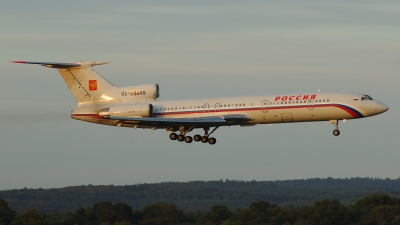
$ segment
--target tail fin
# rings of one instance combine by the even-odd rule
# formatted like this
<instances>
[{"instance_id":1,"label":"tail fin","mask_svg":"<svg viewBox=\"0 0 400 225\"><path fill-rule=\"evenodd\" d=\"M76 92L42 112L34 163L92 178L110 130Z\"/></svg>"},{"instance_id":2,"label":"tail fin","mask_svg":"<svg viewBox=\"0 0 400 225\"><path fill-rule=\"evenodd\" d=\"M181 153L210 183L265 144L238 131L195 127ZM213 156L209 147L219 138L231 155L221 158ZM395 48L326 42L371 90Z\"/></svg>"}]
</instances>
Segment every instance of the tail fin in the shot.
<instances>
[{"instance_id":1,"label":"tail fin","mask_svg":"<svg viewBox=\"0 0 400 225\"><path fill-rule=\"evenodd\" d=\"M36 62L16 61L12 61L15 63L36 64L51 68L56 68L59 72L75 98L78 104L93 102L112 101L118 99L118 88L110 83L97 73L92 67L96 65L101 65L109 62L76 62L70 63L48 62Z\"/></svg>"}]
</instances>

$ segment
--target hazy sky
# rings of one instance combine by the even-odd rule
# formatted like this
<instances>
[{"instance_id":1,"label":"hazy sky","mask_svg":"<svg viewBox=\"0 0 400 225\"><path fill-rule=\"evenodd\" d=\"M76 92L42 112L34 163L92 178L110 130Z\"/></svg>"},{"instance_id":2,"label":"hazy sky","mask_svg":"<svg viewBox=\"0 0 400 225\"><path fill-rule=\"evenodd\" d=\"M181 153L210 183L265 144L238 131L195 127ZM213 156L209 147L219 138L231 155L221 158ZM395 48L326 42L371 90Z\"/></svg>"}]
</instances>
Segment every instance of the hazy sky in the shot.
<instances>
[{"instance_id":1,"label":"hazy sky","mask_svg":"<svg viewBox=\"0 0 400 225\"><path fill-rule=\"evenodd\" d=\"M400 125L398 117L400 108L400 3L396 1L332 1L326 4L319 1L63 1L42 1L3 1L0 8L0 190L19 188L53 188L78 185L118 185L175 181L231 179L236 180L281 180L285 179L365 177L400 178ZM111 127L77 121L70 118L70 112L75 106L75 100L56 70L33 65L11 64L10 60L51 61L110 61L110 64L95 67L96 71L117 86L158 83L161 89L160 100L210 97L314 92L319 89L323 92L340 91L366 93L389 106L391 110L378 116L340 123L341 136L332 136L333 126L327 122L263 125L250 128L222 127L214 133L218 141L215 146L199 143L187 144L169 140L168 132Z\"/></svg>"}]
</instances>

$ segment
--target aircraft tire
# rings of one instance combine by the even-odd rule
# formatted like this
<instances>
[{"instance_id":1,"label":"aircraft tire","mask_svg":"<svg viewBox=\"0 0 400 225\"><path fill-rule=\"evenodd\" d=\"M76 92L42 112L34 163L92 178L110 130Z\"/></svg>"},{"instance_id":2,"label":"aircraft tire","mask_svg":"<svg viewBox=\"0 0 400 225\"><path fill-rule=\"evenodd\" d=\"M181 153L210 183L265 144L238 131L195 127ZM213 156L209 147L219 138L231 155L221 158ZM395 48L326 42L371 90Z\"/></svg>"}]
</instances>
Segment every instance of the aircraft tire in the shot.
<instances>
[{"instance_id":1,"label":"aircraft tire","mask_svg":"<svg viewBox=\"0 0 400 225\"><path fill-rule=\"evenodd\" d=\"M203 143L207 143L208 141L208 137L207 136L203 136L202 138L201 136L201 142Z\"/></svg>"},{"instance_id":2,"label":"aircraft tire","mask_svg":"<svg viewBox=\"0 0 400 225\"><path fill-rule=\"evenodd\" d=\"M183 142L185 140L185 136L180 134L180 135L177 136L177 140L180 142Z\"/></svg>"},{"instance_id":3,"label":"aircraft tire","mask_svg":"<svg viewBox=\"0 0 400 225\"><path fill-rule=\"evenodd\" d=\"M210 145L214 145L216 143L216 139L212 137L213 138L209 138L208 142Z\"/></svg>"},{"instance_id":4,"label":"aircraft tire","mask_svg":"<svg viewBox=\"0 0 400 225\"><path fill-rule=\"evenodd\" d=\"M169 136L170 139L172 140L176 140L177 138L177 134L175 133L171 133Z\"/></svg>"},{"instance_id":5,"label":"aircraft tire","mask_svg":"<svg viewBox=\"0 0 400 225\"><path fill-rule=\"evenodd\" d=\"M340 135L340 131L338 130L334 130L333 133L334 136L339 136Z\"/></svg>"},{"instance_id":6,"label":"aircraft tire","mask_svg":"<svg viewBox=\"0 0 400 225\"><path fill-rule=\"evenodd\" d=\"M185 139L186 144L187 143L191 143L193 140L194 139L190 136L186 136Z\"/></svg>"},{"instance_id":7,"label":"aircraft tire","mask_svg":"<svg viewBox=\"0 0 400 225\"><path fill-rule=\"evenodd\" d=\"M194 135L193 140L197 142L201 141L201 136L197 134L198 135Z\"/></svg>"}]
</instances>

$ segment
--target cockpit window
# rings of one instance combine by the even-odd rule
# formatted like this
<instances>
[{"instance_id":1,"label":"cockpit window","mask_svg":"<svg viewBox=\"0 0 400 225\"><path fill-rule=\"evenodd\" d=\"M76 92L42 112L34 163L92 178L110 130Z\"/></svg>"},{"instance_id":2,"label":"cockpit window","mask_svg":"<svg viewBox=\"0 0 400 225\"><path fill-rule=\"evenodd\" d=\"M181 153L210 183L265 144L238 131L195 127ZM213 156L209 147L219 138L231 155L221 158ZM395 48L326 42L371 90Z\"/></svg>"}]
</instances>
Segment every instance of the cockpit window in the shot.
<instances>
[{"instance_id":1,"label":"cockpit window","mask_svg":"<svg viewBox=\"0 0 400 225\"><path fill-rule=\"evenodd\" d=\"M365 96L360 99L362 100L373 100L373 98L368 95L363 95Z\"/></svg>"}]
</instances>

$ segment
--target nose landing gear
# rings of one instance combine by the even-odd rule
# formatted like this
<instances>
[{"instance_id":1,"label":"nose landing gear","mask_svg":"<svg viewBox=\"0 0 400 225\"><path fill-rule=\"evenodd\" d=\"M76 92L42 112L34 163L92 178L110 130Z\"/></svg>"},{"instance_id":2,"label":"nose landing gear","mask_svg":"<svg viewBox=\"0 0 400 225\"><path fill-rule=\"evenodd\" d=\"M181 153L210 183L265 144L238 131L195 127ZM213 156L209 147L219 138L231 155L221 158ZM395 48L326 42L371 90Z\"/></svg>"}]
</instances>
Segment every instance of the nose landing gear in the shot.
<instances>
[{"instance_id":1,"label":"nose landing gear","mask_svg":"<svg viewBox=\"0 0 400 225\"><path fill-rule=\"evenodd\" d=\"M328 122L334 125L335 125L335 130L333 131L333 135L335 136L339 136L340 134L340 133L338 125L339 121L337 120L331 120Z\"/></svg>"}]
</instances>

